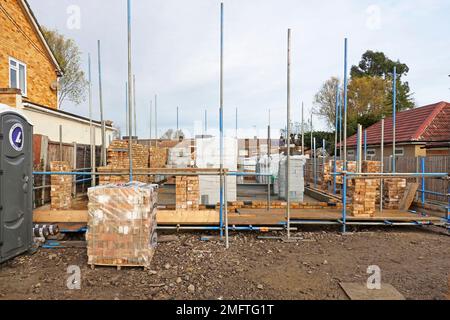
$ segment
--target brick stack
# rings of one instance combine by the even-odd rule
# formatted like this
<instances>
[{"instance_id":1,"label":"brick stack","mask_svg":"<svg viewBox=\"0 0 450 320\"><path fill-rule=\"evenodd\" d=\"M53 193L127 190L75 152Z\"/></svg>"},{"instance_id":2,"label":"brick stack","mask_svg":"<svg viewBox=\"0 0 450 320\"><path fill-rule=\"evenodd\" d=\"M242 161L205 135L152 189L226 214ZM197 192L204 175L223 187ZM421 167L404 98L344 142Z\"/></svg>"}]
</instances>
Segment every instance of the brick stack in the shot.
<instances>
[{"instance_id":1,"label":"brick stack","mask_svg":"<svg viewBox=\"0 0 450 320\"><path fill-rule=\"evenodd\" d=\"M150 168L165 168L167 163L167 157L168 149L166 148L150 147L149 150L149 164Z\"/></svg>"},{"instance_id":2,"label":"brick stack","mask_svg":"<svg viewBox=\"0 0 450 320\"><path fill-rule=\"evenodd\" d=\"M129 158L128 154L129 148L128 140L116 140L112 142L107 151L107 156L108 166L98 168L99 172L129 171ZM149 153L148 147L133 142L132 147L132 151L133 171L137 172L141 169L148 169ZM125 183L129 181L129 175L124 175L122 176L100 176L99 181L100 185L104 185L110 183ZM149 182L148 176L138 175L133 176L133 180L145 183Z\"/></svg>"},{"instance_id":3,"label":"brick stack","mask_svg":"<svg viewBox=\"0 0 450 320\"><path fill-rule=\"evenodd\" d=\"M70 175L51 175L51 209L56 210L63 210L70 209L72 205L72 187L73 177ZM52 161L50 164L50 168L52 172L71 172L72 170L68 162L66 161Z\"/></svg>"},{"instance_id":4,"label":"brick stack","mask_svg":"<svg viewBox=\"0 0 450 320\"><path fill-rule=\"evenodd\" d=\"M367 160L363 161L362 162L362 172L367 173L380 173L381 169L381 162L379 161L371 161Z\"/></svg>"},{"instance_id":5,"label":"brick stack","mask_svg":"<svg viewBox=\"0 0 450 320\"><path fill-rule=\"evenodd\" d=\"M367 160L362 162L362 171L365 173L380 173L381 171L381 162L379 161L371 161ZM377 179L376 181L377 191L376 198L376 202L379 203L380 199L380 180Z\"/></svg>"},{"instance_id":6,"label":"brick stack","mask_svg":"<svg viewBox=\"0 0 450 320\"><path fill-rule=\"evenodd\" d=\"M199 176L176 176L176 210L199 210L199 201L200 195L199 197L200 192L199 187Z\"/></svg>"},{"instance_id":7,"label":"brick stack","mask_svg":"<svg viewBox=\"0 0 450 320\"><path fill-rule=\"evenodd\" d=\"M347 161L347 172L356 172L357 170L356 165L356 161ZM338 172L338 173L343 171L343 165L344 161L342 160L337 160L336 163L336 172ZM342 184L343 183L343 179L342 176L337 176L336 181L338 184Z\"/></svg>"},{"instance_id":8,"label":"brick stack","mask_svg":"<svg viewBox=\"0 0 450 320\"><path fill-rule=\"evenodd\" d=\"M334 170L334 160L329 160L331 161L326 162L324 166L323 175L323 181L322 179L323 184L333 181L333 176L332 174Z\"/></svg>"},{"instance_id":9,"label":"brick stack","mask_svg":"<svg viewBox=\"0 0 450 320\"><path fill-rule=\"evenodd\" d=\"M117 169L122 168L129 168L129 155L128 157L129 144L127 140L116 140L112 142L107 151L108 166L110 166ZM148 168L149 154L148 147L140 144L134 143L132 145L132 155L133 167L140 168Z\"/></svg>"},{"instance_id":10,"label":"brick stack","mask_svg":"<svg viewBox=\"0 0 450 320\"><path fill-rule=\"evenodd\" d=\"M378 179L360 179L356 178L358 179L353 179L353 188L352 203L351 212L353 216L360 217L373 217L375 213L376 209L376 200L378 184Z\"/></svg>"},{"instance_id":11,"label":"brick stack","mask_svg":"<svg viewBox=\"0 0 450 320\"><path fill-rule=\"evenodd\" d=\"M89 206L88 231L86 235L88 259L88 264L92 266L98 265L117 266L138 266L149 268L156 246L156 218L157 186L139 183L132 183L125 185L112 185L95 187L88 190Z\"/></svg>"},{"instance_id":12,"label":"brick stack","mask_svg":"<svg viewBox=\"0 0 450 320\"><path fill-rule=\"evenodd\" d=\"M383 196L384 208L389 209L395 210L399 209L399 204L405 193L406 187L406 179L400 178L390 178L388 179L384 179L384 189Z\"/></svg>"}]
</instances>

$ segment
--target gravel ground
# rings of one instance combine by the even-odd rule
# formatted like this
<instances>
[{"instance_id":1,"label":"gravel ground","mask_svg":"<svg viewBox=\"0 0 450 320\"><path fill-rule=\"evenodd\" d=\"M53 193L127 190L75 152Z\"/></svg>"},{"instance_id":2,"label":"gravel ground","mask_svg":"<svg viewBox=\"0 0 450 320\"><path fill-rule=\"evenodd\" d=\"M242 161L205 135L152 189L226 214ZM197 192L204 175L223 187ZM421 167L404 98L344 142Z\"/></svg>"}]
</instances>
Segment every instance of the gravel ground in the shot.
<instances>
[{"instance_id":1,"label":"gravel ground","mask_svg":"<svg viewBox=\"0 0 450 320\"><path fill-rule=\"evenodd\" d=\"M0 266L0 299L177 299L333 299L347 299L338 282L366 282L368 276L366 272L368 265L378 265L381 269L383 282L391 284L408 299L448 299L450 292L449 286L450 258L450 239L447 235L420 229L363 229L347 235L342 235L332 229L326 231L322 228L296 234L301 240L287 243L275 240L260 240L256 234L232 234L230 250L226 250L220 241L201 241L198 233L178 234L175 241L160 243L152 263L152 271L135 268L118 270L107 267L92 269L87 265L86 248L74 248L47 250L39 249L37 253L18 257ZM81 290L68 290L66 286L67 268L70 264L81 267Z\"/></svg>"}]
</instances>

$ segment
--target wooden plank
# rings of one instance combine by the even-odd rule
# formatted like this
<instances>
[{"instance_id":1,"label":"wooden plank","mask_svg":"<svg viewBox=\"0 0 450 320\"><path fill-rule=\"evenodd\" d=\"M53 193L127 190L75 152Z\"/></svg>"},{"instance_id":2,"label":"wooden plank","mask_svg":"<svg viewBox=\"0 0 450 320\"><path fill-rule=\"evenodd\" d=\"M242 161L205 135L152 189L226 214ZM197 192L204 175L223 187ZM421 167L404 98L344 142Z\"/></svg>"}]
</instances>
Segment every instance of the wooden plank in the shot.
<instances>
[{"instance_id":1,"label":"wooden plank","mask_svg":"<svg viewBox=\"0 0 450 320\"><path fill-rule=\"evenodd\" d=\"M182 211L158 210L157 215L157 223L162 225L167 224L176 224L199 225L215 225L219 223L219 212L212 210L208 210Z\"/></svg>"},{"instance_id":2,"label":"wooden plank","mask_svg":"<svg viewBox=\"0 0 450 320\"><path fill-rule=\"evenodd\" d=\"M162 225L219 225L219 212L214 210L179 211L171 210L158 210L157 217L157 224ZM229 213L229 225L250 225L261 226L278 225L285 220L285 209L273 209L269 212L264 209L239 209L239 213ZM82 222L87 223L88 215L87 210L65 210L63 211L38 209L34 211L34 217L33 221L36 223L71 223ZM348 216L346 221L382 221L400 222L423 221L440 221L440 217L427 217L407 212L395 210L385 210L383 213L377 212L374 217L354 217ZM326 209L291 209L291 218L294 220L307 220L330 221L336 221L342 218L342 214L340 210Z\"/></svg>"},{"instance_id":3,"label":"wooden plank","mask_svg":"<svg viewBox=\"0 0 450 320\"><path fill-rule=\"evenodd\" d=\"M413 202L419 187L419 183L408 183L406 188L405 193L399 204L399 209L402 210L407 210L411 207L412 203Z\"/></svg>"},{"instance_id":4,"label":"wooden plank","mask_svg":"<svg viewBox=\"0 0 450 320\"><path fill-rule=\"evenodd\" d=\"M35 210L33 213L33 222L36 223L87 223L88 219L88 210Z\"/></svg>"},{"instance_id":5,"label":"wooden plank","mask_svg":"<svg viewBox=\"0 0 450 320\"><path fill-rule=\"evenodd\" d=\"M405 298L396 288L389 284L382 283L380 289L368 289L366 284L360 283L342 283L341 281L340 286L351 300L405 300Z\"/></svg>"}]
</instances>

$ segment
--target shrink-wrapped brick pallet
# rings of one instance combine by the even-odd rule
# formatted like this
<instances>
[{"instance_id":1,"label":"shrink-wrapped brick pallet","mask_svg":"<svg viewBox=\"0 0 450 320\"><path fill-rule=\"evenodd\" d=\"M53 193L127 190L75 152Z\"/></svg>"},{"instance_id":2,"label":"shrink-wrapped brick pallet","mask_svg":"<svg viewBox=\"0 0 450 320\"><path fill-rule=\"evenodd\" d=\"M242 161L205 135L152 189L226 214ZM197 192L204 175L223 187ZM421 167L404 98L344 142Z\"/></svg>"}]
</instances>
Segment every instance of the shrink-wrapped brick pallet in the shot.
<instances>
[{"instance_id":1,"label":"shrink-wrapped brick pallet","mask_svg":"<svg viewBox=\"0 0 450 320\"><path fill-rule=\"evenodd\" d=\"M96 187L88 189L89 202L88 211L89 211L87 239L88 263L93 267L97 265L104 266L115 266L119 269L128 266L149 268L157 244L156 237L157 186L135 182L122 185L109 185Z\"/></svg>"},{"instance_id":2,"label":"shrink-wrapped brick pallet","mask_svg":"<svg viewBox=\"0 0 450 320\"><path fill-rule=\"evenodd\" d=\"M73 177L70 175L51 175L51 209L56 210L63 210L70 209L72 205L72 189ZM71 172L72 170L68 162L66 161L52 161L50 164L50 168L52 172Z\"/></svg>"}]
</instances>

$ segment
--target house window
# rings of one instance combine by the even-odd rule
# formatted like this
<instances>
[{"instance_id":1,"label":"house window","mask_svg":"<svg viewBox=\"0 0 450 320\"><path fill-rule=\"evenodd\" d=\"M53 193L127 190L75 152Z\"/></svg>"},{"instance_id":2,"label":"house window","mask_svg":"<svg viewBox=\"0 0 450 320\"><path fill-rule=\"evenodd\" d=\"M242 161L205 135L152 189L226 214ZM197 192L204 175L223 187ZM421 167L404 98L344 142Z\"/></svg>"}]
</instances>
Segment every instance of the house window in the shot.
<instances>
[{"instance_id":1,"label":"house window","mask_svg":"<svg viewBox=\"0 0 450 320\"><path fill-rule=\"evenodd\" d=\"M404 156L404 148L396 148L395 153L396 156Z\"/></svg>"},{"instance_id":2,"label":"house window","mask_svg":"<svg viewBox=\"0 0 450 320\"><path fill-rule=\"evenodd\" d=\"M348 156L354 156L355 155L354 150L348 150L347 153Z\"/></svg>"},{"instance_id":3,"label":"house window","mask_svg":"<svg viewBox=\"0 0 450 320\"><path fill-rule=\"evenodd\" d=\"M9 59L10 81L10 88L16 88L21 90L23 96L27 96L27 68L25 64L15 59L11 58Z\"/></svg>"},{"instance_id":4,"label":"house window","mask_svg":"<svg viewBox=\"0 0 450 320\"><path fill-rule=\"evenodd\" d=\"M367 156L370 157L375 157L376 155L376 150L374 149L368 149L367 152Z\"/></svg>"}]
</instances>

